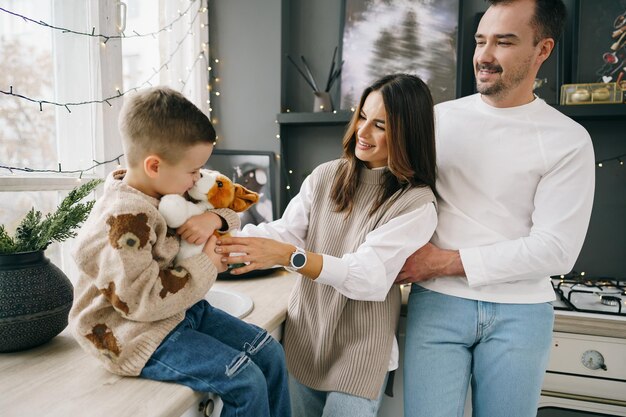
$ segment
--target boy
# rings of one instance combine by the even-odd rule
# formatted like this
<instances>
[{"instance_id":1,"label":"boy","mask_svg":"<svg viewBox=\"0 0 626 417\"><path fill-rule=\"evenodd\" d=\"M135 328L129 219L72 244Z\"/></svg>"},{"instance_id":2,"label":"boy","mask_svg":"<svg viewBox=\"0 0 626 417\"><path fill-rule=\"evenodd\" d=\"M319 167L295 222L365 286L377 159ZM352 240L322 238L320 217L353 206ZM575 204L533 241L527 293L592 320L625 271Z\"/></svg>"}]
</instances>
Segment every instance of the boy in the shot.
<instances>
[{"instance_id":1,"label":"boy","mask_svg":"<svg viewBox=\"0 0 626 417\"><path fill-rule=\"evenodd\" d=\"M179 249L179 239L168 227L157 209L160 198L166 194L184 194L199 178L198 170L203 167L212 152L215 132L208 118L195 106L176 91L161 86L141 91L130 98L123 107L119 124L129 169L112 172L105 181L104 191L78 236L74 256L80 272L70 319L75 338L84 350L99 359L107 370L116 374L180 383L197 391L217 393L224 402L223 416L290 416L283 348L265 331L213 308L203 298L220 272L226 269L215 250L216 237L207 240L202 253L181 261L174 267L173 260ZM238 216L228 209L217 209L210 214L212 229L229 230L239 226Z\"/></svg>"}]
</instances>

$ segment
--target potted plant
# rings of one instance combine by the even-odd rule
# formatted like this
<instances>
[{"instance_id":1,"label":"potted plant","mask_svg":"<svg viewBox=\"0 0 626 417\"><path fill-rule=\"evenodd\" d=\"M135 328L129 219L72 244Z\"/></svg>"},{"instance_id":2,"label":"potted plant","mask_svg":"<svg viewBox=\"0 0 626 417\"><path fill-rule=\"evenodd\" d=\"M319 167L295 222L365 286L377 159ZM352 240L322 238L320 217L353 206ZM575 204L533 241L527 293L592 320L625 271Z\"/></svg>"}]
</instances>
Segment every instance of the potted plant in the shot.
<instances>
[{"instance_id":1,"label":"potted plant","mask_svg":"<svg viewBox=\"0 0 626 417\"><path fill-rule=\"evenodd\" d=\"M94 190L103 180L94 179L73 189L61 203L55 212L44 216L33 208L24 217L17 228L14 236L10 236L4 225L0 225L0 352L8 352L22 350L37 346L48 341L61 332L68 325L68 316L73 300L73 287L66 275L45 256L44 252L50 243L63 241L76 235L75 229L87 218L95 202L91 201L83 203L79 202Z\"/></svg>"}]
</instances>

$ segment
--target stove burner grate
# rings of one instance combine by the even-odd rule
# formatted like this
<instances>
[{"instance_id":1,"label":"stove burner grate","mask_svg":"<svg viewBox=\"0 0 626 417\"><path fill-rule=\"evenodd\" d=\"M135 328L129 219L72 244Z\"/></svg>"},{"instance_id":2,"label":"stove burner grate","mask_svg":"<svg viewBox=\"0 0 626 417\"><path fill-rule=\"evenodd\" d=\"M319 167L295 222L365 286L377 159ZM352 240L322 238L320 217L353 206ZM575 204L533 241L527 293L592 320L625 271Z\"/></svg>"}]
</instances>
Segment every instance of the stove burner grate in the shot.
<instances>
[{"instance_id":1,"label":"stove burner grate","mask_svg":"<svg viewBox=\"0 0 626 417\"><path fill-rule=\"evenodd\" d=\"M553 307L558 310L565 310L589 313L603 314L624 316L622 309L622 300L621 296L626 296L626 280L602 277L596 278L590 278L583 275L572 272L571 274L552 277L552 285L558 299L566 307L560 306ZM595 308L580 308L572 298L576 294L592 294L599 297L599 304L608 307L614 307L615 310Z\"/></svg>"}]
</instances>

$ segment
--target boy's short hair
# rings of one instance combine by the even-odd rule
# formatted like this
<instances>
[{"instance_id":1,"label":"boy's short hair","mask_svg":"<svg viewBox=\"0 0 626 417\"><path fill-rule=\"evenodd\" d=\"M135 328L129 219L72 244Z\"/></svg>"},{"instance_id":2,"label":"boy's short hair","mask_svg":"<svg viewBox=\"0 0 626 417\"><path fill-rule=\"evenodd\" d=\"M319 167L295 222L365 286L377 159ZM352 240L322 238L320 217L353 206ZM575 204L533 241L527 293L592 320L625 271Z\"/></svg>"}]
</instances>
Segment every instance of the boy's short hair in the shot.
<instances>
[{"instance_id":1,"label":"boy's short hair","mask_svg":"<svg viewBox=\"0 0 626 417\"><path fill-rule=\"evenodd\" d=\"M119 127L125 154L129 166L137 166L147 155L154 154L171 163L175 163L179 161L184 151L190 147L199 143L214 143L216 134L211 122L205 114L179 92L165 86L158 86L139 91L124 102L119 121Z\"/></svg>"}]
</instances>

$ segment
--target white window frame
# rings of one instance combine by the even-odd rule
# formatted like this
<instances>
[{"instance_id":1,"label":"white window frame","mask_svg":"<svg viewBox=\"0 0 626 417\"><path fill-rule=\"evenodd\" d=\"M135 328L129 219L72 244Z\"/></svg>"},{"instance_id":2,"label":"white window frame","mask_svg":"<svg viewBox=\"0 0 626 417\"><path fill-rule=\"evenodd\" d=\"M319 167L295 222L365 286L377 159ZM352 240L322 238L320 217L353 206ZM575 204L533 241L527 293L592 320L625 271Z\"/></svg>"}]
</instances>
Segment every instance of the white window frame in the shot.
<instances>
[{"instance_id":1,"label":"white window frame","mask_svg":"<svg viewBox=\"0 0 626 417\"><path fill-rule=\"evenodd\" d=\"M76 48L72 40L78 40L81 35L64 33L58 30L53 30L55 89L57 97L92 97L96 100L117 96L123 85L122 65L123 61L121 38L109 38L104 45L101 39L91 36L88 54L89 70L80 65L72 66L72 62L85 62L85 48ZM117 158L124 153L117 124L124 97L118 97L105 104L87 104L72 107L72 113L78 113L79 117L90 121L91 131L76 128L67 118L57 117L57 154L62 170L85 169L99 162L116 160L116 162L101 165L90 171L80 174L80 180L84 182L93 178L105 178L107 174L119 167ZM54 25L60 27L75 27L75 20L64 25L63 16L85 16L89 27L94 27L97 34L119 34L117 25L121 26L120 0L51 0ZM68 191L78 186L79 174L40 174L16 172L12 175L0 176L0 190L13 192L28 191ZM198 69L183 93L208 115L209 104L208 73ZM208 68L208 27L208 17L204 16L200 19L195 19L191 44L205 53ZM70 261L69 252L72 242L60 243L61 261L60 267L74 282L77 275L74 263ZM43 111L67 112L63 106L44 105ZM77 161L77 155L85 155L90 147L93 161ZM186 51L181 61L194 59L199 54ZM90 85L91 91L76 90L77 85ZM206 1L192 0L201 6L206 6ZM191 24L193 14L184 21ZM184 66L179 58L175 66ZM164 3L158 2L155 7L164 7ZM123 165L125 161L122 157L119 161ZM183 34L189 29L181 28ZM155 85L163 81L156 79ZM36 169L42 167L28 167Z\"/></svg>"}]
</instances>

